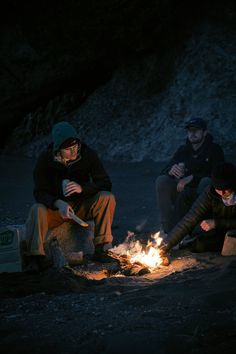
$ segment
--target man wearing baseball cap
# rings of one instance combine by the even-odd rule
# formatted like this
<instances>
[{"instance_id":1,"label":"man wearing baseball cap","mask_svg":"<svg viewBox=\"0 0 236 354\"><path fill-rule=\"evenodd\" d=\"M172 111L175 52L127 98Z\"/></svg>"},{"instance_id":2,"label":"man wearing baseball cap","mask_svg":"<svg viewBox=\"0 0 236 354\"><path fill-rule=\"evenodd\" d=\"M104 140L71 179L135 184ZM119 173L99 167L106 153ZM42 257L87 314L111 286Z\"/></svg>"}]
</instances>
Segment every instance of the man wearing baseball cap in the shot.
<instances>
[{"instance_id":1,"label":"man wearing baseball cap","mask_svg":"<svg viewBox=\"0 0 236 354\"><path fill-rule=\"evenodd\" d=\"M111 228L116 204L114 195L111 192L112 185L110 179L101 162L96 152L85 144L81 142L76 131L72 125L64 120L54 125L52 131L52 142L44 152L38 158L34 171L34 195L36 202L30 210L28 218L26 222L26 232L27 250L29 265L27 270L37 271L45 256L45 241L48 230L57 227L65 221L69 221L76 216L81 220L81 225L87 225L84 221L94 219L94 241L95 247L94 260L102 262L109 262L111 259L106 250L113 240Z\"/></svg>"},{"instance_id":2,"label":"man wearing baseball cap","mask_svg":"<svg viewBox=\"0 0 236 354\"><path fill-rule=\"evenodd\" d=\"M199 117L193 117L186 122L184 126L187 132L187 138L185 143L179 147L166 167L162 170L161 174L157 179L156 184L157 200L159 209L161 230L167 234L173 227L185 214L189 209L193 202L205 187L210 184L210 179L212 168L218 163L224 161L224 154L222 148L213 141L213 137L207 130L207 122L203 119Z\"/></svg>"},{"instance_id":3,"label":"man wearing baseball cap","mask_svg":"<svg viewBox=\"0 0 236 354\"><path fill-rule=\"evenodd\" d=\"M190 120L186 122L185 127L187 129L192 128L196 128L200 129L204 131L206 131L207 127L207 125L206 121L200 118L196 117L195 118L191 118Z\"/></svg>"}]
</instances>

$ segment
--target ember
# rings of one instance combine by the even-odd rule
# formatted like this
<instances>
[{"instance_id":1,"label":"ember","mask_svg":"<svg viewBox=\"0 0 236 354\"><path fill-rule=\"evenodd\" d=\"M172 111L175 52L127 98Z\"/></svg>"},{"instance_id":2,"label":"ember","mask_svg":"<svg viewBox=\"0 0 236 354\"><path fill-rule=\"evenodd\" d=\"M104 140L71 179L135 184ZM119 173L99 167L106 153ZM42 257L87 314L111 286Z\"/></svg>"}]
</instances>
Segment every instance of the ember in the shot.
<instances>
[{"instance_id":1,"label":"ember","mask_svg":"<svg viewBox=\"0 0 236 354\"><path fill-rule=\"evenodd\" d=\"M130 263L133 264L138 263L143 265L147 267L151 271L157 268L161 265L168 265L166 261L160 256L160 252L159 247L162 241L162 239L159 232L153 235L151 235L151 239L144 245L139 240L135 240L135 236L133 232L128 232L128 235L125 241L121 244L112 248L108 251L118 256L123 256L127 257Z\"/></svg>"}]
</instances>

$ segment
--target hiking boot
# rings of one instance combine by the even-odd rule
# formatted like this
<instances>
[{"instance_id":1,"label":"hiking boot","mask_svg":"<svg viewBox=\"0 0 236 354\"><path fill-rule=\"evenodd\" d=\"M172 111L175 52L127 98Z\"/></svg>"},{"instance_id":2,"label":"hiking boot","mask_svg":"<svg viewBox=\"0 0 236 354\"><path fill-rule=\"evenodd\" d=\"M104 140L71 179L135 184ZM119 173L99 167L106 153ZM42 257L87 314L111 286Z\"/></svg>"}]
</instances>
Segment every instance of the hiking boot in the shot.
<instances>
[{"instance_id":1,"label":"hiking boot","mask_svg":"<svg viewBox=\"0 0 236 354\"><path fill-rule=\"evenodd\" d=\"M38 256L38 262L39 270L41 271L45 271L53 266L53 264L52 260L49 259L45 256Z\"/></svg>"},{"instance_id":2,"label":"hiking boot","mask_svg":"<svg viewBox=\"0 0 236 354\"><path fill-rule=\"evenodd\" d=\"M108 250L105 250L104 252L104 248L105 244L100 244L95 246L95 251L93 256L93 260L98 262L105 263L110 263L116 261L115 259L108 254Z\"/></svg>"},{"instance_id":3,"label":"hiking boot","mask_svg":"<svg viewBox=\"0 0 236 354\"><path fill-rule=\"evenodd\" d=\"M40 270L39 268L38 257L36 256L30 256L28 257L27 258L27 264L24 270L25 273L32 274L39 274Z\"/></svg>"},{"instance_id":4,"label":"hiking boot","mask_svg":"<svg viewBox=\"0 0 236 354\"><path fill-rule=\"evenodd\" d=\"M44 271L51 267L52 267L53 263L48 259L44 256L30 256L26 257L26 265L24 271L25 272L29 274L38 274L42 271Z\"/></svg>"}]
</instances>

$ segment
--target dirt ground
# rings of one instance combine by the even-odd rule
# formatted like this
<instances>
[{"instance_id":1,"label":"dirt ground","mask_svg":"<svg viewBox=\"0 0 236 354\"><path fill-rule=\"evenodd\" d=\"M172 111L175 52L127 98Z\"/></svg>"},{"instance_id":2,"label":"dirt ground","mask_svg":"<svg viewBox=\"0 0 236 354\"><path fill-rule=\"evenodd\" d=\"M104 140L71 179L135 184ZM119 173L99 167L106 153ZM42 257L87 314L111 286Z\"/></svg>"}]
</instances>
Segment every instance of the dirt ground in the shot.
<instances>
[{"instance_id":1,"label":"dirt ground","mask_svg":"<svg viewBox=\"0 0 236 354\"><path fill-rule=\"evenodd\" d=\"M236 283L235 279L236 257L223 257L217 253L192 254L186 251L174 250L171 254L171 264L167 267L161 267L148 274L126 276L118 271L115 265L100 265L91 263L82 271L91 277L82 276L80 267L57 269L52 268L38 275L29 275L22 273L0 273L0 353L78 353L82 354L159 353L167 354L176 353L235 353L236 341ZM122 243L128 231L148 235L158 230L158 223L154 187L156 177L162 165L149 161L144 163L129 164L123 163L106 163L107 170L111 176L117 201L117 207L113 230L115 244ZM28 159L0 158L1 184L0 225L22 224L33 201L31 190L33 185L31 176L33 161Z\"/></svg>"}]
</instances>

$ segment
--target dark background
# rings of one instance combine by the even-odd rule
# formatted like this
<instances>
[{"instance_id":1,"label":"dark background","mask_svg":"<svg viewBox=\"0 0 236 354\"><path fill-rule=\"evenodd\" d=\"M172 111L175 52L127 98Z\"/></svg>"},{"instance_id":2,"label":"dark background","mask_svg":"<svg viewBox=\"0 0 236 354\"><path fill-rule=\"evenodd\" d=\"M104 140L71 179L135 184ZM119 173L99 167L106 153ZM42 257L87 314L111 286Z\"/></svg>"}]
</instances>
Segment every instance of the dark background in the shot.
<instances>
[{"instance_id":1,"label":"dark background","mask_svg":"<svg viewBox=\"0 0 236 354\"><path fill-rule=\"evenodd\" d=\"M161 69L154 88L154 94L160 94L171 79L176 58L182 52L186 39L192 36L193 30L198 23L207 22L213 23L217 26L227 25L229 31L235 29L235 2L231 0L202 1L198 0L151 0L147 1L137 0L91 0L25 1L8 0L1 11L0 54L0 143L2 148L9 139L13 129L21 123L26 115L37 110L43 111L50 101L54 100L54 104L61 106L48 117L46 113L41 116L41 124L35 122L30 128L30 139L39 134L47 134L55 121L64 119L66 115L79 107L95 89L109 80L115 70L123 65L137 62L152 54L158 57L159 64Z\"/></svg>"}]
</instances>

